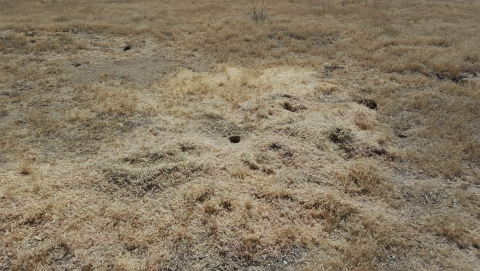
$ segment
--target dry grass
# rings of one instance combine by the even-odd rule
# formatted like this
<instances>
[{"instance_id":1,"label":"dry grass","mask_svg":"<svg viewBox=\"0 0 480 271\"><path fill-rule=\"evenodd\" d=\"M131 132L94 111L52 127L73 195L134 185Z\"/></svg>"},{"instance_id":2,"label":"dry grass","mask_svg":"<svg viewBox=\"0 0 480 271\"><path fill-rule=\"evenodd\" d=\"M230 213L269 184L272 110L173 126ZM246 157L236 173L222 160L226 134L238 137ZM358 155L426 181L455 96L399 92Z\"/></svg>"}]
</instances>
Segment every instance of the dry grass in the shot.
<instances>
[{"instance_id":1,"label":"dry grass","mask_svg":"<svg viewBox=\"0 0 480 271\"><path fill-rule=\"evenodd\" d=\"M405 270L476 270L480 264L480 238L477 227L480 219L480 96L479 4L474 1L318 1L306 0L263 2L269 13L265 20L254 21L247 1L48 1L0 1L0 233L0 270ZM231 136L239 136L240 142L230 142Z\"/></svg>"}]
</instances>

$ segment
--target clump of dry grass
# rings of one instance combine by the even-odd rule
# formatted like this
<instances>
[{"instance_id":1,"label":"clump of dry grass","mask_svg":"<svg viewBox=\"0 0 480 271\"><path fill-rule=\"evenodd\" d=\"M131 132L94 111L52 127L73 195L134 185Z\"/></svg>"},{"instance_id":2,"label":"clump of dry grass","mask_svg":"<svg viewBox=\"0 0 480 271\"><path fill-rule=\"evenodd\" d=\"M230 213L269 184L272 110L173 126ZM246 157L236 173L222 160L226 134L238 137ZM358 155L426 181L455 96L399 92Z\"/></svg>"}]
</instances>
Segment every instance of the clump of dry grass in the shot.
<instances>
[{"instance_id":1,"label":"clump of dry grass","mask_svg":"<svg viewBox=\"0 0 480 271\"><path fill-rule=\"evenodd\" d=\"M374 122L366 115L362 113L358 114L354 117L354 119L355 125L362 130L373 130L375 127L376 126Z\"/></svg>"},{"instance_id":2,"label":"clump of dry grass","mask_svg":"<svg viewBox=\"0 0 480 271\"><path fill-rule=\"evenodd\" d=\"M371 195L379 197L384 197L388 198L392 190L393 186L374 160L368 159L358 159L349 165L344 175L340 176L340 180L345 186L347 192L356 195Z\"/></svg>"},{"instance_id":3,"label":"clump of dry grass","mask_svg":"<svg viewBox=\"0 0 480 271\"><path fill-rule=\"evenodd\" d=\"M440 83L438 91L416 91L405 93L400 92L393 96L400 97L397 101L397 106L392 106L388 114L396 116L394 126L401 137L406 137L412 144L407 148L409 157L418 166L433 173L439 172L447 176L459 176L464 172L462 164L463 159L477 163L479 158L478 149L478 125L477 118L478 96L473 90L475 84L462 86L454 83ZM405 108L409 111L402 110L400 114L395 109Z\"/></svg>"},{"instance_id":4,"label":"clump of dry grass","mask_svg":"<svg viewBox=\"0 0 480 271\"><path fill-rule=\"evenodd\" d=\"M476 225L475 221L468 217L461 217L463 216L454 212L447 212L447 213L438 215L431 218L426 222L424 226L426 230L431 231L438 235L443 236L449 241L453 242L461 249L468 248L466 247L472 246L476 248L480 248L480 235L475 231Z\"/></svg>"},{"instance_id":5,"label":"clump of dry grass","mask_svg":"<svg viewBox=\"0 0 480 271\"><path fill-rule=\"evenodd\" d=\"M328 136L328 137L331 141L339 146L339 147L347 152L351 152L353 149L352 145L354 140L354 136L351 130L352 129L341 127L336 127L329 131Z\"/></svg>"},{"instance_id":6,"label":"clump of dry grass","mask_svg":"<svg viewBox=\"0 0 480 271\"><path fill-rule=\"evenodd\" d=\"M121 118L131 116L137 112L138 95L138 91L130 90L124 90L117 88L102 86L93 87L86 85L78 86L73 90L71 99L75 105L73 108L66 108L71 111L64 114L69 118L65 121L76 123L75 122L89 121L93 119Z\"/></svg>"}]
</instances>

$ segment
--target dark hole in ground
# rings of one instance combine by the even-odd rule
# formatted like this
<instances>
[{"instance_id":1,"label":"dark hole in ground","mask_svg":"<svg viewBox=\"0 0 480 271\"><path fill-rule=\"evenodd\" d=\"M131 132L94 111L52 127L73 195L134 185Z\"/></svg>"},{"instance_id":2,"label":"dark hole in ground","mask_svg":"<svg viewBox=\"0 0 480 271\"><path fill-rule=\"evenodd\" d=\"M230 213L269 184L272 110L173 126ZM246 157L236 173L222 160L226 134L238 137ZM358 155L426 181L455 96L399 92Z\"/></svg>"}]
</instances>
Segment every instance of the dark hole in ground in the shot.
<instances>
[{"instance_id":1,"label":"dark hole in ground","mask_svg":"<svg viewBox=\"0 0 480 271\"><path fill-rule=\"evenodd\" d=\"M467 83L468 83L468 81L466 77L467 76L457 76L459 77L455 77L451 79L451 81L457 84L463 85Z\"/></svg>"},{"instance_id":2,"label":"dark hole in ground","mask_svg":"<svg viewBox=\"0 0 480 271\"><path fill-rule=\"evenodd\" d=\"M372 152L377 155L381 156L386 154L386 150L384 149L374 149Z\"/></svg>"},{"instance_id":3,"label":"dark hole in ground","mask_svg":"<svg viewBox=\"0 0 480 271\"><path fill-rule=\"evenodd\" d=\"M269 145L269 149L272 150L276 151L277 150L281 149L281 146L280 145L276 143L273 143Z\"/></svg>"},{"instance_id":4,"label":"dark hole in ground","mask_svg":"<svg viewBox=\"0 0 480 271\"><path fill-rule=\"evenodd\" d=\"M232 206L230 202L228 201L222 201L221 206L224 209L228 211L231 211L232 210Z\"/></svg>"},{"instance_id":5,"label":"dark hole in ground","mask_svg":"<svg viewBox=\"0 0 480 271\"><path fill-rule=\"evenodd\" d=\"M382 156L387 155L387 150L383 149L374 149L376 148L367 150L367 153L369 157L376 156Z\"/></svg>"},{"instance_id":6,"label":"dark hole in ground","mask_svg":"<svg viewBox=\"0 0 480 271\"><path fill-rule=\"evenodd\" d=\"M21 175L27 176L31 174L32 174L33 171L29 168L23 168L20 172Z\"/></svg>"},{"instance_id":7,"label":"dark hole in ground","mask_svg":"<svg viewBox=\"0 0 480 271\"><path fill-rule=\"evenodd\" d=\"M239 143L241 139L242 138L238 135L232 135L234 136L230 136L229 139L231 143Z\"/></svg>"},{"instance_id":8,"label":"dark hole in ground","mask_svg":"<svg viewBox=\"0 0 480 271\"><path fill-rule=\"evenodd\" d=\"M283 108L291 112L296 112L296 108L290 103L287 101L286 100L283 104Z\"/></svg>"},{"instance_id":9,"label":"dark hole in ground","mask_svg":"<svg viewBox=\"0 0 480 271\"><path fill-rule=\"evenodd\" d=\"M358 103L363 105L369 108L369 109L376 110L377 108L377 102L373 100L367 99L363 100L358 101Z\"/></svg>"},{"instance_id":10,"label":"dark hole in ground","mask_svg":"<svg viewBox=\"0 0 480 271\"><path fill-rule=\"evenodd\" d=\"M343 69L343 67L339 66L325 66L324 69L325 71L330 72L340 69Z\"/></svg>"},{"instance_id":11,"label":"dark hole in ground","mask_svg":"<svg viewBox=\"0 0 480 271\"><path fill-rule=\"evenodd\" d=\"M406 133L406 131L398 130L400 131L395 131L395 135L397 135L397 137L402 138L407 138L408 136Z\"/></svg>"}]
</instances>

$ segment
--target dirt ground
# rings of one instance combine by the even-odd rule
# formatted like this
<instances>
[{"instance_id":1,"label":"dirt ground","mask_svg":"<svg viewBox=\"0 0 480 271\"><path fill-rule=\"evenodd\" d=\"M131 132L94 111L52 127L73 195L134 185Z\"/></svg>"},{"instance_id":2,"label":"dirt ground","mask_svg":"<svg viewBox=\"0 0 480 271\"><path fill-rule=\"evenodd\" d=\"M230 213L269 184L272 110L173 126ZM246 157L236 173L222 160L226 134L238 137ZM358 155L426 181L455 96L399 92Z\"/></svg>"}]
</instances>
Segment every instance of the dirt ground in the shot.
<instances>
[{"instance_id":1,"label":"dirt ground","mask_svg":"<svg viewBox=\"0 0 480 271\"><path fill-rule=\"evenodd\" d=\"M129 1L96 2L68 1L0 1L0 200L0 270L477 270L480 265L480 64L478 3L434 1L417 2L301 1L268 2L268 18L263 22L252 21L249 5L230 1Z\"/></svg>"}]
</instances>

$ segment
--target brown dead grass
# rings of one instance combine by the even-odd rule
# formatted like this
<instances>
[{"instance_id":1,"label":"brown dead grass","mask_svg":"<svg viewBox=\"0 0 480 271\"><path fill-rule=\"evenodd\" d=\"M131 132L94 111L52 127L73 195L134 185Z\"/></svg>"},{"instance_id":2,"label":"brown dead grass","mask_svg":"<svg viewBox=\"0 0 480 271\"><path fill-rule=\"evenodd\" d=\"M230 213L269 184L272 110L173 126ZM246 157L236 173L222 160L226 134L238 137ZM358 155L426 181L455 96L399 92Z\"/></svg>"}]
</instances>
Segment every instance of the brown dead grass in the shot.
<instances>
[{"instance_id":1,"label":"brown dead grass","mask_svg":"<svg viewBox=\"0 0 480 271\"><path fill-rule=\"evenodd\" d=\"M474 270L479 266L480 172L479 20L480 6L473 1L299 1L268 2L268 18L263 22L252 22L248 4L236 1L23 1L0 1L0 269L9 270L440 270ZM229 136L240 135L240 142L230 143Z\"/></svg>"}]
</instances>

